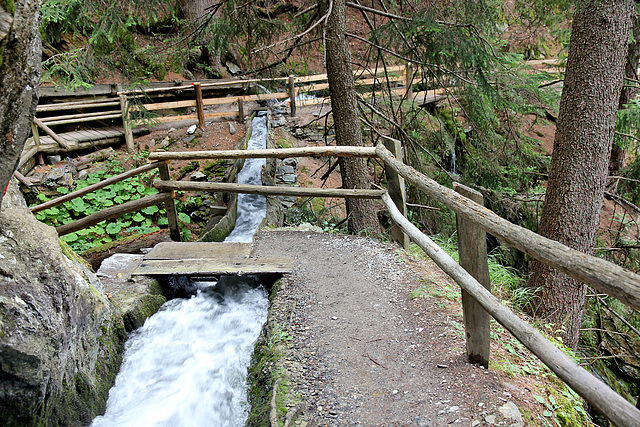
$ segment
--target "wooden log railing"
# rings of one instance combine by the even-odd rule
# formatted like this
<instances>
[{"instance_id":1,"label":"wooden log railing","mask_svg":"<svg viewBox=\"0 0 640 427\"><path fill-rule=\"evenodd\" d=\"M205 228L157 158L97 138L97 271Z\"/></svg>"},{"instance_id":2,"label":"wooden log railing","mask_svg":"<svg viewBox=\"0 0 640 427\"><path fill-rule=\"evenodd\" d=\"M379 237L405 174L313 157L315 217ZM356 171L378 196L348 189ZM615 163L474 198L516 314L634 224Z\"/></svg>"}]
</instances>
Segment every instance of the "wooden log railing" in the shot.
<instances>
[{"instance_id":1,"label":"wooden log railing","mask_svg":"<svg viewBox=\"0 0 640 427\"><path fill-rule=\"evenodd\" d=\"M162 160L177 159L260 158L280 158L296 156L345 156L378 157L395 173L458 214L459 238L469 240L459 244L461 262L470 272L454 261L401 214L389 193L381 190L356 190L277 187L220 183L184 182L158 180L153 183L159 190L216 191L270 195L290 195L312 197L362 197L381 198L396 224L406 233L450 276L459 284L463 293L463 312L467 342L467 354L471 360L488 366L490 337L489 318L494 318L574 390L613 423L620 426L640 426L640 411L630 403L566 355L525 321L521 319L491 294L487 268L486 249L479 251L476 242L484 242L484 231L495 235L517 248L620 300L631 307L637 308L640 295L640 276L599 258L586 255L508 222L469 198L481 202L481 196L472 190L460 185L454 190L442 186L396 159L380 142L377 147L312 147L292 149L254 150L234 150L213 152L151 153L150 159Z\"/></svg>"}]
</instances>

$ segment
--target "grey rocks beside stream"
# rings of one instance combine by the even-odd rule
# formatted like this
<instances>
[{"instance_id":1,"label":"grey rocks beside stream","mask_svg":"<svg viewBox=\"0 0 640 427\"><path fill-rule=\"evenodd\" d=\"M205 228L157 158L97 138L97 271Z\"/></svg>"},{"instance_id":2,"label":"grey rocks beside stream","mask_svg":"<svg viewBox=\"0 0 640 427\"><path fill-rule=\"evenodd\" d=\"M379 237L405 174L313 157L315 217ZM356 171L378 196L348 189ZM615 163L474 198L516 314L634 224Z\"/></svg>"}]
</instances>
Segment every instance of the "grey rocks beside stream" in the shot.
<instances>
[{"instance_id":1,"label":"grey rocks beside stream","mask_svg":"<svg viewBox=\"0 0 640 427\"><path fill-rule=\"evenodd\" d=\"M129 307L116 307L107 296L109 291L69 248L61 247L57 234L54 229L37 221L29 211L16 186L11 184L4 200L0 214L0 418L5 426L45 425L86 426L98 414L104 410L108 393L118 371L128 330L141 325L125 325L123 318L140 300L149 306L148 285L144 290L146 294L129 299ZM165 299L157 295L151 307L144 307L151 315Z\"/></svg>"}]
</instances>

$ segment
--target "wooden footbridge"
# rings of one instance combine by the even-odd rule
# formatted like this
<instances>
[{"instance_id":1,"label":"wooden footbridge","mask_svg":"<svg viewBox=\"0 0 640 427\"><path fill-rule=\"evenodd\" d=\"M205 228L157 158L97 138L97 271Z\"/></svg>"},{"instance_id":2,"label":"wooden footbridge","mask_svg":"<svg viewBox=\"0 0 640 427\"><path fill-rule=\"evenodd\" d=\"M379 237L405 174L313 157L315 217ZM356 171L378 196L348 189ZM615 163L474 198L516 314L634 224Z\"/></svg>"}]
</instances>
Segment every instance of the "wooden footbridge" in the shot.
<instances>
[{"instance_id":1,"label":"wooden footbridge","mask_svg":"<svg viewBox=\"0 0 640 427\"><path fill-rule=\"evenodd\" d=\"M249 275L280 274L290 273L293 268L293 260L288 258L273 258L267 257L255 258L251 256L252 248L252 243L184 242L164 242L155 246L143 259L132 275L155 276L213 276L230 275L234 276Z\"/></svg>"}]
</instances>

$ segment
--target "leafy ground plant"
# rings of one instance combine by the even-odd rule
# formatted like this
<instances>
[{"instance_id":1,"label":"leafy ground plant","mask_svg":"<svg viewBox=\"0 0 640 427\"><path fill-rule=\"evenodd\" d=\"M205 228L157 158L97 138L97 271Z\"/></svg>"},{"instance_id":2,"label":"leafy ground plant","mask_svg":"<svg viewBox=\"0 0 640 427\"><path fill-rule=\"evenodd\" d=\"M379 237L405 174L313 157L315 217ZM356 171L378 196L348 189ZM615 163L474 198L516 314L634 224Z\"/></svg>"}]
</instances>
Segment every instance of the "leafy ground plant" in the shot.
<instances>
[{"instance_id":1,"label":"leafy ground plant","mask_svg":"<svg viewBox=\"0 0 640 427\"><path fill-rule=\"evenodd\" d=\"M153 179L153 172L129 178L70 201L58 206L44 210L36 214L37 219L54 227L72 222L107 208L141 198L159 192L145 184ZM88 249L134 234L143 234L155 232L168 225L165 211L157 206L150 206L137 212L125 214L119 218L101 222L91 227L67 234L61 237L76 252L82 252ZM76 181L76 189L81 189L111 177L112 173L105 171L99 171L89 175L86 179ZM190 223L190 217L181 211L178 218L184 223ZM40 193L37 197L38 202L42 203L52 198ZM60 194L66 194L70 191L65 187L59 187L56 191Z\"/></svg>"}]
</instances>

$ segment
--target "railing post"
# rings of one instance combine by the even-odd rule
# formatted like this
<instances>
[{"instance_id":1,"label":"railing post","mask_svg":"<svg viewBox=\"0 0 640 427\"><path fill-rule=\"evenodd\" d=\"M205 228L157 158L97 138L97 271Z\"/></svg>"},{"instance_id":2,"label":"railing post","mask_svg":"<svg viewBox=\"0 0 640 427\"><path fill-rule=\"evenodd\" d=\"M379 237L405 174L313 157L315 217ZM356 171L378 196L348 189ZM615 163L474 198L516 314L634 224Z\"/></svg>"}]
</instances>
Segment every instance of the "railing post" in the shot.
<instances>
[{"instance_id":1,"label":"railing post","mask_svg":"<svg viewBox=\"0 0 640 427\"><path fill-rule=\"evenodd\" d=\"M458 241L459 264L490 292L491 287L486 246L486 232L458 215L456 216ZM490 354L490 316L466 291L462 290L462 300L466 339L467 354L470 363L481 365L488 369ZM483 198L482 194L470 188L458 183L454 183L454 190L463 196L483 206Z\"/></svg>"},{"instance_id":2,"label":"railing post","mask_svg":"<svg viewBox=\"0 0 640 427\"><path fill-rule=\"evenodd\" d=\"M411 101L413 100L413 68L411 64L412 63L407 63L406 67L405 68L405 85L406 89L405 98Z\"/></svg>"},{"instance_id":3,"label":"railing post","mask_svg":"<svg viewBox=\"0 0 640 427\"><path fill-rule=\"evenodd\" d=\"M171 190L171 196L172 196L171 200L165 203L165 209L167 214L168 224L170 232L170 238L175 241L181 241L181 237L178 222L178 218L174 200L175 198L175 191ZM158 166L160 178L163 180L170 180L169 171L167 164L169 162L165 160L165 163Z\"/></svg>"},{"instance_id":4,"label":"railing post","mask_svg":"<svg viewBox=\"0 0 640 427\"><path fill-rule=\"evenodd\" d=\"M237 103L238 101L238 120L240 123L244 122L244 105L243 97L239 97Z\"/></svg>"},{"instance_id":5,"label":"railing post","mask_svg":"<svg viewBox=\"0 0 640 427\"><path fill-rule=\"evenodd\" d=\"M290 105L290 110L291 112L290 114L293 118L296 114L296 105L295 101L296 97L295 83L295 79L294 76L289 76L289 83Z\"/></svg>"},{"instance_id":6,"label":"railing post","mask_svg":"<svg viewBox=\"0 0 640 427\"><path fill-rule=\"evenodd\" d=\"M385 173L387 180L387 185L389 194L400 212L405 216L407 215L405 183L404 179L394 170L385 164ZM402 146L400 141L386 136L382 136L383 143L388 150L392 152L399 161L403 161L403 153ZM397 241L406 249L408 249L410 241L408 236L402 231L398 225L394 224L391 229L391 236L393 240Z\"/></svg>"},{"instance_id":7,"label":"railing post","mask_svg":"<svg viewBox=\"0 0 640 427\"><path fill-rule=\"evenodd\" d=\"M131 121L129 115L129 103L126 95L122 94L118 97L120 98L120 102L122 114L123 127L125 140L128 152L133 153L135 149Z\"/></svg>"},{"instance_id":8,"label":"railing post","mask_svg":"<svg viewBox=\"0 0 640 427\"><path fill-rule=\"evenodd\" d=\"M201 82L194 82L193 84L196 97L196 105L198 120L198 126L202 131L205 126L205 120L203 102L203 98L201 86Z\"/></svg>"},{"instance_id":9,"label":"railing post","mask_svg":"<svg viewBox=\"0 0 640 427\"><path fill-rule=\"evenodd\" d=\"M32 120L31 124L32 128L33 139L38 151L37 150L36 156L37 162L40 166L44 164L44 160L42 152L40 150L40 141L38 127Z\"/></svg>"}]
</instances>

